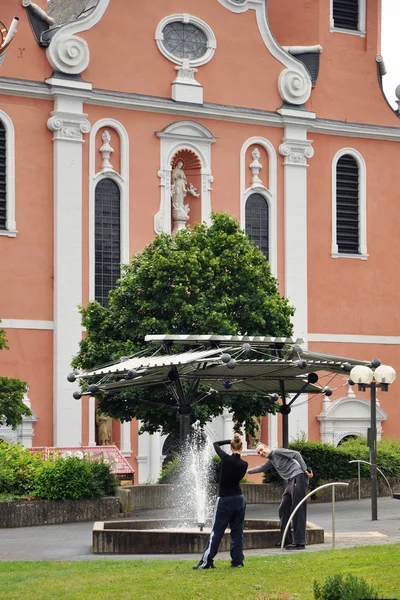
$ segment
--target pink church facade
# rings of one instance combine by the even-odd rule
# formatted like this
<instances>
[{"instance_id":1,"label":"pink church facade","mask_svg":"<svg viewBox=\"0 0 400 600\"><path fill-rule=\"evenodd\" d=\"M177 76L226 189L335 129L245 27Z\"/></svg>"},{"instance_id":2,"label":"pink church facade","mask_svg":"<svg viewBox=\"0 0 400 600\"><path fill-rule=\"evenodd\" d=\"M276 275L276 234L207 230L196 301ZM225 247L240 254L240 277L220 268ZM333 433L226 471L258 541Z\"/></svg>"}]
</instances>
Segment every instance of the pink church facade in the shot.
<instances>
[{"instance_id":1,"label":"pink church facade","mask_svg":"<svg viewBox=\"0 0 400 600\"><path fill-rule=\"evenodd\" d=\"M76 401L66 377L83 332L77 307L94 298L104 302L120 266L161 232L209 219L211 211L230 211L267 255L281 290L295 307L294 332L313 350L367 360L376 357L398 369L400 360L400 318L396 307L400 286L392 267L400 251L398 203L400 121L381 91L380 26L381 1L349 0L349 12L343 15L336 0L167 0L144 3L130 0L10 1L1 8L0 19L7 24L17 15L20 24L0 71L0 175L3 179L0 201L0 315L11 349L0 354L0 373L29 382L29 400L37 419L32 426L32 446L91 446L97 443L94 399ZM290 435L337 443L344 437L367 432L369 396L347 389L345 378L336 378L330 385L336 390L330 399L296 400L290 418ZM138 422L113 423L113 440L132 464L140 482L156 479L162 459L164 441L159 434L138 436ZM399 437L400 408L396 385L379 397L378 435ZM187 221L173 207L172 172L179 161L194 192L186 195ZM264 418L260 435L273 446L280 443L279 417ZM229 413L205 428L210 438L227 437L233 428ZM15 435L0 430L0 438Z\"/></svg>"}]
</instances>

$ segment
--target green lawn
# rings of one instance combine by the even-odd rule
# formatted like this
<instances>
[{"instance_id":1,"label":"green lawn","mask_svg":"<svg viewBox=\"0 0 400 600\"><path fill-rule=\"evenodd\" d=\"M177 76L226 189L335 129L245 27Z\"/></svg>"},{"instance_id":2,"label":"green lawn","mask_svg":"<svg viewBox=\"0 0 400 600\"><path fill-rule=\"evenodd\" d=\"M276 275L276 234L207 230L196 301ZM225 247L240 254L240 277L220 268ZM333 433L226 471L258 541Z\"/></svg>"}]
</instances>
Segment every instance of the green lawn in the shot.
<instances>
[{"instance_id":1,"label":"green lawn","mask_svg":"<svg viewBox=\"0 0 400 600\"><path fill-rule=\"evenodd\" d=\"M276 556L246 558L245 569L232 569L228 561L216 559L216 570L195 571L191 569L198 556L192 561L156 560L133 560L111 561L107 560L72 562L20 562L0 563L0 598L6 600L153 600L161 599L186 600L265 600L294 597L298 600L309 600L313 599L312 586L314 579L322 581L329 575L341 572L362 576L378 588L384 598L400 600L400 544L395 545L360 547L351 549L288 554Z\"/></svg>"}]
</instances>

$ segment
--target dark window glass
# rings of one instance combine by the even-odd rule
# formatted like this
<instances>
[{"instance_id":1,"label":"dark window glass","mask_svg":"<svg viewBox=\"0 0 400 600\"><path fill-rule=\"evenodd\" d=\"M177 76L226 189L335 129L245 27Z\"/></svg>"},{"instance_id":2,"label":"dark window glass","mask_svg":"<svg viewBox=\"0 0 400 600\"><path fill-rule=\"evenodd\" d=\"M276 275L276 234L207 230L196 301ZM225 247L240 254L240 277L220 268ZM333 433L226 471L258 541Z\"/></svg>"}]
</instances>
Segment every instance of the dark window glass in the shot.
<instances>
[{"instance_id":1,"label":"dark window glass","mask_svg":"<svg viewBox=\"0 0 400 600\"><path fill-rule=\"evenodd\" d=\"M0 230L6 230L7 216L6 187L6 131L3 123L0 120Z\"/></svg>"},{"instance_id":2,"label":"dark window glass","mask_svg":"<svg viewBox=\"0 0 400 600\"><path fill-rule=\"evenodd\" d=\"M359 0L333 0L333 13L334 27L336 28L359 31Z\"/></svg>"},{"instance_id":3,"label":"dark window glass","mask_svg":"<svg viewBox=\"0 0 400 600\"><path fill-rule=\"evenodd\" d=\"M120 191L118 185L110 179L103 179L97 184L95 192L95 299L104 306L108 306L108 293L116 286L116 282L120 276Z\"/></svg>"},{"instance_id":4,"label":"dark window glass","mask_svg":"<svg viewBox=\"0 0 400 600\"><path fill-rule=\"evenodd\" d=\"M176 21L167 24L163 29L163 42L165 49L175 57L180 59L185 58L191 60L195 60L203 57L207 53L208 42L206 34L200 28L193 24L189 23L184 23L180 21Z\"/></svg>"},{"instance_id":5,"label":"dark window glass","mask_svg":"<svg viewBox=\"0 0 400 600\"><path fill-rule=\"evenodd\" d=\"M250 240L256 243L267 259L269 259L269 208L266 199L260 194L254 192L247 200L245 210L245 231Z\"/></svg>"},{"instance_id":6,"label":"dark window glass","mask_svg":"<svg viewBox=\"0 0 400 600\"><path fill-rule=\"evenodd\" d=\"M350 155L344 155L338 160L336 170L336 218L337 222L336 226L337 238L338 252L346 254L359 254L359 167L355 158Z\"/></svg>"}]
</instances>

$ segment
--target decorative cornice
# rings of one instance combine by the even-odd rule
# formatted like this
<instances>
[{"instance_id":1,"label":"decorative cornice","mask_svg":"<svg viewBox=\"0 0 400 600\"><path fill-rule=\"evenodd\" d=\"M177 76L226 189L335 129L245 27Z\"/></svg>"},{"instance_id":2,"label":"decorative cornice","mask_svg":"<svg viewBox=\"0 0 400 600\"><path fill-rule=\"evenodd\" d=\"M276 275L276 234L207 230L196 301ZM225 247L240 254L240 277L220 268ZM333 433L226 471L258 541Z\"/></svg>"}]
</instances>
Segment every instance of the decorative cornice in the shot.
<instances>
[{"instance_id":1,"label":"decorative cornice","mask_svg":"<svg viewBox=\"0 0 400 600\"><path fill-rule=\"evenodd\" d=\"M88 66L90 61L90 51L88 45L85 40L74 35L79 32L85 31L93 27L103 16L111 0L98 0L98 4L92 11L82 18L76 21L62 25L54 35L46 51L47 58L54 70L68 74L79 74L85 70Z\"/></svg>"},{"instance_id":2,"label":"decorative cornice","mask_svg":"<svg viewBox=\"0 0 400 600\"><path fill-rule=\"evenodd\" d=\"M74 113L69 113L58 111L53 111L47 122L47 125L50 130L54 132L53 140L64 140L81 143L83 142L82 134L89 133L91 128L90 122L86 118L87 114L78 115Z\"/></svg>"},{"instance_id":3,"label":"decorative cornice","mask_svg":"<svg viewBox=\"0 0 400 600\"><path fill-rule=\"evenodd\" d=\"M307 159L312 158L314 154L314 150L311 145L310 141L293 140L285 138L279 147L279 151L282 156L284 156L284 165L307 166Z\"/></svg>"},{"instance_id":4,"label":"decorative cornice","mask_svg":"<svg viewBox=\"0 0 400 600\"><path fill-rule=\"evenodd\" d=\"M205 103L201 106L197 105L178 104L172 100L165 98L132 93L98 89L92 90L79 90L79 96L85 104L173 115L191 118L205 118L265 126L282 127L288 122L287 117L281 116L280 111L274 112L242 107ZM325 119L311 119L309 111L299 110L292 108L290 123L306 126L308 131L328 135L381 140L397 142L400 140L400 127L359 123ZM0 95L5 95L32 98L53 101L53 95L49 86L42 82L0 77ZM77 90L64 88L62 93L66 96L76 97Z\"/></svg>"}]
</instances>

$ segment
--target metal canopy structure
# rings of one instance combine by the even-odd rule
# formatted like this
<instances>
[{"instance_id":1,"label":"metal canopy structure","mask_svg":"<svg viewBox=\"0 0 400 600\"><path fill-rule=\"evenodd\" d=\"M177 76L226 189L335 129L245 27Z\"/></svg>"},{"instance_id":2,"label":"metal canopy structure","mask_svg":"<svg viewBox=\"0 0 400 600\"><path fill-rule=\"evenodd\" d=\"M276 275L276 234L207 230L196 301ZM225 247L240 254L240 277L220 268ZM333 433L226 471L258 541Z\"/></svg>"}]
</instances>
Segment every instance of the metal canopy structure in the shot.
<instances>
[{"instance_id":1,"label":"metal canopy structure","mask_svg":"<svg viewBox=\"0 0 400 600\"><path fill-rule=\"evenodd\" d=\"M78 399L85 395L90 396L100 392L114 394L132 389L162 385L168 386L177 403L175 407L181 418L181 437L185 438L190 432L190 416L193 405L206 399L211 394L261 395L274 400L281 398L280 410L283 422L283 446L288 445L288 418L293 402L302 394L322 394L331 395L332 390L319 384L318 372L347 374L354 365L370 365L370 361L365 361L312 352L301 347L302 339L258 336L174 335L149 335L145 338L153 352L152 356L141 353L92 369L80 372L76 371L68 376L69 381L79 380L84 383L82 392L73 394Z\"/></svg>"}]
</instances>

